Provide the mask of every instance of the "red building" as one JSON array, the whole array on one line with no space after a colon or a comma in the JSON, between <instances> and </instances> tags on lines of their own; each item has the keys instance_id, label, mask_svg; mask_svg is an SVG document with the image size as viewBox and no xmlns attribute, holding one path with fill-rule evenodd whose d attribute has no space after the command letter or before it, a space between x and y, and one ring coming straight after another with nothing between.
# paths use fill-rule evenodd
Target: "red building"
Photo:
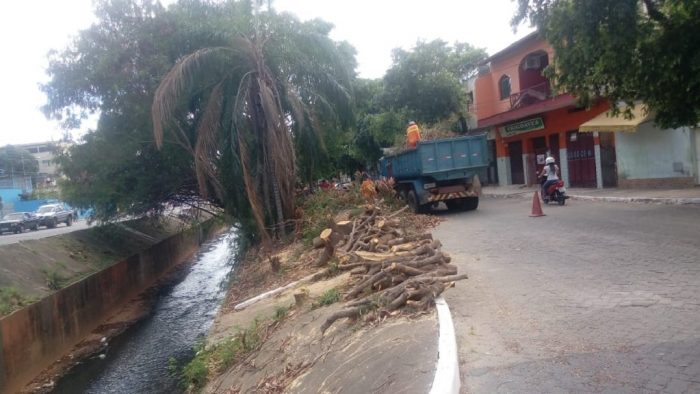
<instances>
[{"instance_id":1,"label":"red building","mask_svg":"<svg viewBox=\"0 0 700 394\"><path fill-rule=\"evenodd\" d=\"M547 153L555 157L567 186L582 187L616 186L614 135L610 133L582 133L578 131L580 125L607 111L607 102L601 102L591 108L579 108L571 94L557 94L552 91L549 81L542 75L542 70L550 64L554 50L535 32L490 57L482 68L474 84L474 101L470 110L477 120L478 127L489 131L492 151L495 155L499 184L537 184L536 173L542 168Z\"/></svg>"}]
</instances>

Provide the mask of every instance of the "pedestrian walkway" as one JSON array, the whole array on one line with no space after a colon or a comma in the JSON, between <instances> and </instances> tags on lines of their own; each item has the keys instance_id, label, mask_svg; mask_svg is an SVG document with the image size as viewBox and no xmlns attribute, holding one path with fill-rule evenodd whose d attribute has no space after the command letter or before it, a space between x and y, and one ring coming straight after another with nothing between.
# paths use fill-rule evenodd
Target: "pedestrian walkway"
<instances>
[{"instance_id":1,"label":"pedestrian walkway","mask_svg":"<svg viewBox=\"0 0 700 394\"><path fill-rule=\"evenodd\" d=\"M673 189L629 189L607 188L603 189L573 188L567 188L567 194L573 199L595 201L618 202L626 202L653 203L679 205L694 204L700 205L700 187L693 188ZM506 186L487 186L483 187L483 195L491 197L531 197L533 192L540 189L536 186L512 185Z\"/></svg>"}]
</instances>

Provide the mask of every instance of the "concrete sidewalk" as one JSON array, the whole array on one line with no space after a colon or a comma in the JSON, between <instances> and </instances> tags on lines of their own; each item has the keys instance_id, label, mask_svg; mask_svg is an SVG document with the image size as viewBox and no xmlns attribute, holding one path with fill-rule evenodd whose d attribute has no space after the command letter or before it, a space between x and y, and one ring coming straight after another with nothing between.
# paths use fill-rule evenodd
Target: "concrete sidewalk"
<instances>
[{"instance_id":1,"label":"concrete sidewalk","mask_svg":"<svg viewBox=\"0 0 700 394\"><path fill-rule=\"evenodd\" d=\"M567 193L573 200L603 201L606 202L624 202L651 203L677 205L684 205L695 204L700 205L700 187L677 189L622 189L614 188L598 189L576 188L568 188ZM513 185L507 186L487 186L483 187L483 195L490 197L500 197L505 198L516 197L531 198L532 194L540 188L535 186Z\"/></svg>"}]
</instances>

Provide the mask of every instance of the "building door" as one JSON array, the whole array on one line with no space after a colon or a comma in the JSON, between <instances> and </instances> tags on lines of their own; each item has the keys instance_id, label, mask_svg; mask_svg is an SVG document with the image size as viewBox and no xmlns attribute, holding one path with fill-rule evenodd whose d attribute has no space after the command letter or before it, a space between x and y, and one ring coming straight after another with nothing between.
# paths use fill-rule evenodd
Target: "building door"
<instances>
[{"instance_id":1,"label":"building door","mask_svg":"<svg viewBox=\"0 0 700 394\"><path fill-rule=\"evenodd\" d=\"M603 187L617 187L617 171L616 162L615 139L615 134L612 132L600 132L600 149L601 163Z\"/></svg>"},{"instance_id":2,"label":"building door","mask_svg":"<svg viewBox=\"0 0 700 394\"><path fill-rule=\"evenodd\" d=\"M531 179L537 182L537 173L543 168L546 157L548 151L547 142L545 137L539 137L531 139L534 156L531 161L531 166L530 170L531 174Z\"/></svg>"},{"instance_id":3,"label":"building door","mask_svg":"<svg viewBox=\"0 0 700 394\"><path fill-rule=\"evenodd\" d=\"M577 131L571 131L567 133L568 145L568 152L567 156L568 162L569 180L571 187L596 187L596 171L593 133L580 133Z\"/></svg>"},{"instance_id":4,"label":"building door","mask_svg":"<svg viewBox=\"0 0 700 394\"><path fill-rule=\"evenodd\" d=\"M487 183L490 184L497 185L498 183L497 157L496 146L496 140L488 140L488 148L489 158L488 156L489 164L487 178Z\"/></svg>"},{"instance_id":5,"label":"building door","mask_svg":"<svg viewBox=\"0 0 700 394\"><path fill-rule=\"evenodd\" d=\"M551 155L555 158L557 163L560 163L559 150L559 134L553 134L548 137L549 139L549 147L548 149Z\"/></svg>"},{"instance_id":6,"label":"building door","mask_svg":"<svg viewBox=\"0 0 700 394\"><path fill-rule=\"evenodd\" d=\"M523 154L522 143L521 141L517 141L508 143L508 148L510 160L511 176L512 184L525 184L524 177L523 161L522 154Z\"/></svg>"}]
</instances>

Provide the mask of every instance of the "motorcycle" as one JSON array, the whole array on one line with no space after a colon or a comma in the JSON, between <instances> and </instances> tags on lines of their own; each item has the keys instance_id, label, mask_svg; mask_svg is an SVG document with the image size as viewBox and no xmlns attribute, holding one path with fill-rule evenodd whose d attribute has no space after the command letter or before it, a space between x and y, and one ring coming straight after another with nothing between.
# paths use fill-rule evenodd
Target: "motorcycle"
<instances>
[{"instance_id":1,"label":"motorcycle","mask_svg":"<svg viewBox=\"0 0 700 394\"><path fill-rule=\"evenodd\" d=\"M556 202L560 205L564 205L566 200L570 197L566 195L566 189L562 180L557 181L557 182L550 185L543 196L543 200L545 204L549 204L549 202Z\"/></svg>"}]
</instances>

